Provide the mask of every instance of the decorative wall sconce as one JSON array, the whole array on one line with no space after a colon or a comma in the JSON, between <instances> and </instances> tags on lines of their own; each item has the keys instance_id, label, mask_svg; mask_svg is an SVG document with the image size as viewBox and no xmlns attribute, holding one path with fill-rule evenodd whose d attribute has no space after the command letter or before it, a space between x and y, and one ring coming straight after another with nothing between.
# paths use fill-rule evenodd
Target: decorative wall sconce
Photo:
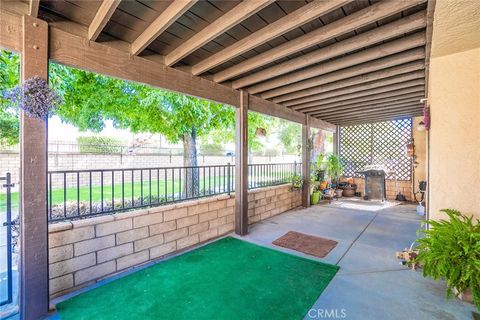
<instances>
[{"instance_id":1,"label":"decorative wall sconce","mask_svg":"<svg viewBox=\"0 0 480 320\"><path fill-rule=\"evenodd\" d=\"M417 131L422 132L426 130L425 124L422 120L417 126Z\"/></svg>"}]
</instances>

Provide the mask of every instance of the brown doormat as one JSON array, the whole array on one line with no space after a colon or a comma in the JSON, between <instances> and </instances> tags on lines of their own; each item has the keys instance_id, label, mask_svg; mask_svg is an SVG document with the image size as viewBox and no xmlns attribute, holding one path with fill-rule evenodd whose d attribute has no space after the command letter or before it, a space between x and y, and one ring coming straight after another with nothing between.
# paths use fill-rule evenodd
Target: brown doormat
<instances>
[{"instance_id":1,"label":"brown doormat","mask_svg":"<svg viewBox=\"0 0 480 320\"><path fill-rule=\"evenodd\" d=\"M293 231L289 231L289 232L272 242L274 243L272 244L286 248L291 249L305 253L316 257L321 258L325 257L337 244L337 242L332 240L314 236L301 233Z\"/></svg>"}]
</instances>

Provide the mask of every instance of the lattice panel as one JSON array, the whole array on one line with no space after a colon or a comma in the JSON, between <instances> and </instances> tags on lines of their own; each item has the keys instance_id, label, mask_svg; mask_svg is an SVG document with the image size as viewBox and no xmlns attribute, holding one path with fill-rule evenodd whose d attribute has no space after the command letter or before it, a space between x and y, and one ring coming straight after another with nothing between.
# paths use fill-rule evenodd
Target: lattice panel
<instances>
[{"instance_id":1,"label":"lattice panel","mask_svg":"<svg viewBox=\"0 0 480 320\"><path fill-rule=\"evenodd\" d=\"M343 163L346 176L362 176L357 173L363 170L366 165L383 165L390 171L396 172L394 174L387 176L388 179L411 180L411 159L406 156L405 147L412 139L412 118L405 119L341 127L340 132L340 156Z\"/></svg>"}]
</instances>

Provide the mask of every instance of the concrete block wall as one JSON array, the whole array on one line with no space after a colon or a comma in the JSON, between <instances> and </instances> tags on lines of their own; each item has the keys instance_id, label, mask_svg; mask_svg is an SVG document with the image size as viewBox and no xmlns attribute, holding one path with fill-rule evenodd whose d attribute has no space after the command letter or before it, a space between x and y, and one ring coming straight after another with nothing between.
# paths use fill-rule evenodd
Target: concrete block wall
<instances>
[{"instance_id":1,"label":"concrete block wall","mask_svg":"<svg viewBox=\"0 0 480 320\"><path fill-rule=\"evenodd\" d=\"M198 200L134 211L53 224L49 226L49 280L51 297L55 297L77 289L118 273L198 244L224 235L234 230L234 195L223 195ZM298 191L288 192L289 184L249 191L249 223L254 223L297 207L301 205L301 193Z\"/></svg>"},{"instance_id":2,"label":"concrete block wall","mask_svg":"<svg viewBox=\"0 0 480 320\"><path fill-rule=\"evenodd\" d=\"M388 200L394 200L399 192L403 194L408 201L414 201L413 193L412 188L412 181L406 181L386 180L386 195ZM364 178L354 178L354 183L357 184L357 192L361 192L363 197L364 191L365 182Z\"/></svg>"}]
</instances>

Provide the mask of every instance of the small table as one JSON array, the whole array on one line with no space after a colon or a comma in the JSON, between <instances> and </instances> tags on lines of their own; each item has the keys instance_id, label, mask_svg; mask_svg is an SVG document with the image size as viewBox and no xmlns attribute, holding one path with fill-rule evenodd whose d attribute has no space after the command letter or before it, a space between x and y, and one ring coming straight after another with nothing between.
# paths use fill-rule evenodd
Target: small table
<instances>
[{"instance_id":1,"label":"small table","mask_svg":"<svg viewBox=\"0 0 480 320\"><path fill-rule=\"evenodd\" d=\"M323 193L323 197L328 200L328 203L331 204L331 200L335 198L337 198L337 199L338 201L338 197L336 195L336 193L334 189L330 189L327 193Z\"/></svg>"}]
</instances>

